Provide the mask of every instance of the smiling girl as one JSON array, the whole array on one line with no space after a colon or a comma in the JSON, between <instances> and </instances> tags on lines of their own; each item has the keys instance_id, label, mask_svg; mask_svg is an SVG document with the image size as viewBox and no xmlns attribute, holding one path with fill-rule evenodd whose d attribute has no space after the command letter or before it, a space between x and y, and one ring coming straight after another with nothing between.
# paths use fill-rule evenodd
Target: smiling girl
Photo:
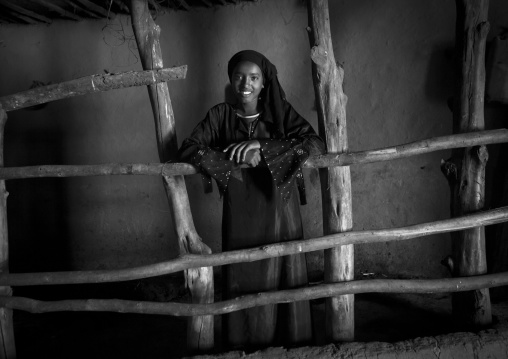
<instances>
[{"instance_id":1,"label":"smiling girl","mask_svg":"<svg viewBox=\"0 0 508 359\"><path fill-rule=\"evenodd\" d=\"M324 144L307 121L300 116L286 100L284 92L279 83L275 66L260 53L246 49L234 55L228 63L228 74L236 100L235 104L222 103L213 107L183 143L179 151L180 159L198 167L203 177L206 193L212 190L211 178L215 179L223 199L222 242L223 251L242 249L304 238L298 198L301 204L305 204L305 188L301 167L309 155L324 153ZM223 331L227 346L234 348L250 348L278 344L290 345L309 343L312 338L310 308L308 300L285 304L261 306L234 312L225 316ZM307 273L304 253L252 262L228 265L223 272L223 290L226 298L233 298L246 294L307 286Z\"/></svg>"}]
</instances>

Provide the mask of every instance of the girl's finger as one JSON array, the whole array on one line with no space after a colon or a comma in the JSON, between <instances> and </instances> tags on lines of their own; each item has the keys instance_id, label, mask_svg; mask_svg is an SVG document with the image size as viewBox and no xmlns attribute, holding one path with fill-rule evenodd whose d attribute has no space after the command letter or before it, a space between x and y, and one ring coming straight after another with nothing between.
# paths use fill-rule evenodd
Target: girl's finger
<instances>
[{"instance_id":1,"label":"girl's finger","mask_svg":"<svg viewBox=\"0 0 508 359\"><path fill-rule=\"evenodd\" d=\"M237 150L238 152L238 148L240 145L240 143L236 144L234 144L230 149L229 156L229 160L232 160L236 155Z\"/></svg>"},{"instance_id":2,"label":"girl's finger","mask_svg":"<svg viewBox=\"0 0 508 359\"><path fill-rule=\"evenodd\" d=\"M236 143L233 143L229 145L223 150L223 152L227 152L231 147L236 145Z\"/></svg>"},{"instance_id":3,"label":"girl's finger","mask_svg":"<svg viewBox=\"0 0 508 359\"><path fill-rule=\"evenodd\" d=\"M236 150L236 161L239 163L241 163L241 159L243 162L244 156L242 158L242 152L245 147L245 143L244 142L240 144Z\"/></svg>"},{"instance_id":4,"label":"girl's finger","mask_svg":"<svg viewBox=\"0 0 508 359\"><path fill-rule=\"evenodd\" d=\"M241 150L240 156L241 160L241 162L244 162L246 157L247 151L248 146L244 146Z\"/></svg>"}]
</instances>

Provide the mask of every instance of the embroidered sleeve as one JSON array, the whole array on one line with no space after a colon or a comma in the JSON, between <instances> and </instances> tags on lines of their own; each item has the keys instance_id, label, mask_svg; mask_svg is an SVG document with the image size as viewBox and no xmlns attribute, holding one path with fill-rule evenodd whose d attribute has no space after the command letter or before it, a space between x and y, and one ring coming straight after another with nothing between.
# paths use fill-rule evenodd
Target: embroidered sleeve
<instances>
[{"instance_id":1,"label":"embroidered sleeve","mask_svg":"<svg viewBox=\"0 0 508 359\"><path fill-rule=\"evenodd\" d=\"M305 162L309 155L308 151L304 148L302 142L294 138L292 139L285 139L279 140L267 139L259 140L263 157L275 183L284 201L288 201L291 195L292 186L296 183L299 190L301 204L306 204L305 192L305 188L301 166Z\"/></svg>"},{"instance_id":2,"label":"embroidered sleeve","mask_svg":"<svg viewBox=\"0 0 508 359\"><path fill-rule=\"evenodd\" d=\"M225 153L220 150L217 119L224 117L224 114L220 107L216 106L209 111L205 119L196 126L190 136L184 140L179 150L179 159L183 162L191 163L199 168L202 177L205 190L206 193L212 192L213 188L211 178L215 179L221 194L225 192L229 179L233 162L228 160Z\"/></svg>"},{"instance_id":3,"label":"embroidered sleeve","mask_svg":"<svg viewBox=\"0 0 508 359\"><path fill-rule=\"evenodd\" d=\"M283 199L287 201L291 195L291 188L296 182L300 197L300 202L302 205L306 204L305 187L304 179L302 171L302 166L310 155L315 155L325 153L325 146L323 141L315 132L310 124L294 110L292 106L286 102L286 116L284 125L285 131L285 138L277 139L259 140L262 154Z\"/></svg>"},{"instance_id":4,"label":"embroidered sleeve","mask_svg":"<svg viewBox=\"0 0 508 359\"><path fill-rule=\"evenodd\" d=\"M205 188L205 192L211 192L212 190L211 178L215 179L219 189L222 195L226 191L233 164L233 162L227 159L225 153L211 149L210 147L201 146L195 153L191 160L191 163L198 167L203 177L203 181Z\"/></svg>"}]
</instances>

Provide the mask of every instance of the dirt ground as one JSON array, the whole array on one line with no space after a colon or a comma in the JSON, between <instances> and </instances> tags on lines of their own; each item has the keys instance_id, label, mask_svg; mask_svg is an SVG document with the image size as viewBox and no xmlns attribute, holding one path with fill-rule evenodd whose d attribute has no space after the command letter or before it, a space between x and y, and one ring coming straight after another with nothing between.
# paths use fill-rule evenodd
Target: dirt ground
<instances>
[{"instance_id":1,"label":"dirt ground","mask_svg":"<svg viewBox=\"0 0 508 359\"><path fill-rule=\"evenodd\" d=\"M14 325L18 358L179 358L190 355L186 351L186 319L171 316L86 312L69 312L34 314L22 311L14 311ZM356 342L394 342L422 337L451 333L455 331L451 318L451 296L447 294L378 294L373 293L355 295L355 304ZM64 293L69 298L117 298L137 300L171 301L184 301L188 299L179 278L174 285L168 286L166 280L162 278L158 281L140 281L114 285L110 284L62 287L58 290L49 291L42 288L14 288L14 295L31 297L42 300L54 300ZM324 299L312 301L315 341L314 345L324 345ZM508 321L508 301L493 300L494 324ZM216 317L217 331L220 332L220 318Z\"/></svg>"}]
</instances>

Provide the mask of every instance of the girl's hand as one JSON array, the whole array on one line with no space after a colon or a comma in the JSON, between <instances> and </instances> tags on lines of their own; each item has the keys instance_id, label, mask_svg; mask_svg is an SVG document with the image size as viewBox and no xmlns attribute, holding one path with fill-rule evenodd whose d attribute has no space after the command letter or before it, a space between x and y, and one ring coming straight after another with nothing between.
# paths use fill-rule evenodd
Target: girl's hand
<instances>
[{"instance_id":1,"label":"girl's hand","mask_svg":"<svg viewBox=\"0 0 508 359\"><path fill-rule=\"evenodd\" d=\"M255 149L247 152L244 162L243 162L251 167L255 167L259 164L261 160L261 156L260 151L259 149Z\"/></svg>"},{"instance_id":2,"label":"girl's hand","mask_svg":"<svg viewBox=\"0 0 508 359\"><path fill-rule=\"evenodd\" d=\"M247 153L251 150L256 150L260 149L260 144L258 140L251 140L245 141L239 143L235 143L231 144L222 151L225 152L229 152L229 157L228 155L229 160L235 160L237 164L244 163Z\"/></svg>"}]
</instances>

